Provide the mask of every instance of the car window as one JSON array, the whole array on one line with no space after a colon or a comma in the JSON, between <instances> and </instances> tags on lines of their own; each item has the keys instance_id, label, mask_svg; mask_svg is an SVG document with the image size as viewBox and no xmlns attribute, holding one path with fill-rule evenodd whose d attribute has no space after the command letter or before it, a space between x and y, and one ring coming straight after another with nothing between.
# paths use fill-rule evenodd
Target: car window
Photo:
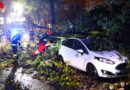
<instances>
[{"instance_id":1,"label":"car window","mask_svg":"<svg viewBox=\"0 0 130 90\"><path fill-rule=\"evenodd\" d=\"M75 40L74 44L74 48L72 49L79 50L77 49L82 49L84 52L88 54L88 51L87 50L81 42L77 40Z\"/></svg>"},{"instance_id":2,"label":"car window","mask_svg":"<svg viewBox=\"0 0 130 90\"><path fill-rule=\"evenodd\" d=\"M83 43L89 48L87 49L93 50L94 48L95 42L93 40L89 39L82 39Z\"/></svg>"},{"instance_id":3,"label":"car window","mask_svg":"<svg viewBox=\"0 0 130 90\"><path fill-rule=\"evenodd\" d=\"M64 40L62 43L62 45L66 46L70 48L74 47L73 46L73 41L75 40L71 39L66 39L68 40Z\"/></svg>"}]
</instances>

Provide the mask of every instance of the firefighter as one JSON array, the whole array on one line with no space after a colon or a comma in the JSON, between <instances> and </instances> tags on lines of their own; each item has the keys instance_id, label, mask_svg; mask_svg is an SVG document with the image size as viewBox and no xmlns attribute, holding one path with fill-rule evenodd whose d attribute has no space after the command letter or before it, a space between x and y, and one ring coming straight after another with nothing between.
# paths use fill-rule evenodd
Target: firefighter
<instances>
[{"instance_id":1,"label":"firefighter","mask_svg":"<svg viewBox=\"0 0 130 90\"><path fill-rule=\"evenodd\" d=\"M32 29L29 33L30 39L30 41L34 41L34 31Z\"/></svg>"},{"instance_id":2,"label":"firefighter","mask_svg":"<svg viewBox=\"0 0 130 90\"><path fill-rule=\"evenodd\" d=\"M46 46L47 43L49 38L52 34L52 32L53 31L49 30L47 32L40 36L39 43L39 48L35 51L33 53L34 56L40 53L45 50L46 50L47 47Z\"/></svg>"},{"instance_id":3,"label":"firefighter","mask_svg":"<svg viewBox=\"0 0 130 90\"><path fill-rule=\"evenodd\" d=\"M17 51L18 44L21 49L23 49L23 47L22 47L20 39L21 39L21 35L17 33L17 34L14 35L11 40L12 51L14 55L13 54L14 59L17 55L18 49Z\"/></svg>"}]
</instances>

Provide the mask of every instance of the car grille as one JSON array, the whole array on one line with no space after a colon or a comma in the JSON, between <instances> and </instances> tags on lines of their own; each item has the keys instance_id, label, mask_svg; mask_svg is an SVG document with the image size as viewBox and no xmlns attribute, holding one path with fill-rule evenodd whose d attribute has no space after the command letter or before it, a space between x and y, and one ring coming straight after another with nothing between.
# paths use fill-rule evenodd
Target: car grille
<instances>
[{"instance_id":1,"label":"car grille","mask_svg":"<svg viewBox=\"0 0 130 90\"><path fill-rule=\"evenodd\" d=\"M121 70L126 69L127 65L127 63L122 63L124 64L119 64L116 68L116 70Z\"/></svg>"},{"instance_id":2,"label":"car grille","mask_svg":"<svg viewBox=\"0 0 130 90\"><path fill-rule=\"evenodd\" d=\"M126 71L122 71L118 73L115 74L119 75L128 75L128 72L125 70Z\"/></svg>"}]
</instances>

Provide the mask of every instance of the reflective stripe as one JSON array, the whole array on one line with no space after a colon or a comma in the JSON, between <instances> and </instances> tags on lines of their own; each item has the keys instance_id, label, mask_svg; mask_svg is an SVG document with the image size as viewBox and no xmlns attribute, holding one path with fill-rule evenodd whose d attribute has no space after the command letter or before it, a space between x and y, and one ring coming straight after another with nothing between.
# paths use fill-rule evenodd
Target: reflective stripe
<instances>
[{"instance_id":1,"label":"reflective stripe","mask_svg":"<svg viewBox=\"0 0 130 90\"><path fill-rule=\"evenodd\" d=\"M46 44L46 46L50 45L52 44Z\"/></svg>"},{"instance_id":2,"label":"reflective stripe","mask_svg":"<svg viewBox=\"0 0 130 90\"><path fill-rule=\"evenodd\" d=\"M47 41L47 39L44 39L44 41Z\"/></svg>"},{"instance_id":3,"label":"reflective stripe","mask_svg":"<svg viewBox=\"0 0 130 90\"><path fill-rule=\"evenodd\" d=\"M20 42L20 40L17 41Z\"/></svg>"},{"instance_id":4,"label":"reflective stripe","mask_svg":"<svg viewBox=\"0 0 130 90\"><path fill-rule=\"evenodd\" d=\"M11 44L11 46L17 46L17 44Z\"/></svg>"},{"instance_id":5,"label":"reflective stripe","mask_svg":"<svg viewBox=\"0 0 130 90\"><path fill-rule=\"evenodd\" d=\"M22 47L22 45L19 46Z\"/></svg>"},{"instance_id":6,"label":"reflective stripe","mask_svg":"<svg viewBox=\"0 0 130 90\"><path fill-rule=\"evenodd\" d=\"M39 34L40 38L44 37L41 35L40 35Z\"/></svg>"}]
</instances>

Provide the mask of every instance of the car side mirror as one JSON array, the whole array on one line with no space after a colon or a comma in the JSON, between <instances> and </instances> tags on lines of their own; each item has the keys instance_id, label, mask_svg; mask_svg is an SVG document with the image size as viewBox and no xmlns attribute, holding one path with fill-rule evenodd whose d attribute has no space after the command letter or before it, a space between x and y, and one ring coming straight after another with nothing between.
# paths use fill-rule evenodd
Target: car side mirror
<instances>
[{"instance_id":1,"label":"car side mirror","mask_svg":"<svg viewBox=\"0 0 130 90\"><path fill-rule=\"evenodd\" d=\"M81 49L77 49L79 50L75 50L82 55L84 54L84 51Z\"/></svg>"}]
</instances>

